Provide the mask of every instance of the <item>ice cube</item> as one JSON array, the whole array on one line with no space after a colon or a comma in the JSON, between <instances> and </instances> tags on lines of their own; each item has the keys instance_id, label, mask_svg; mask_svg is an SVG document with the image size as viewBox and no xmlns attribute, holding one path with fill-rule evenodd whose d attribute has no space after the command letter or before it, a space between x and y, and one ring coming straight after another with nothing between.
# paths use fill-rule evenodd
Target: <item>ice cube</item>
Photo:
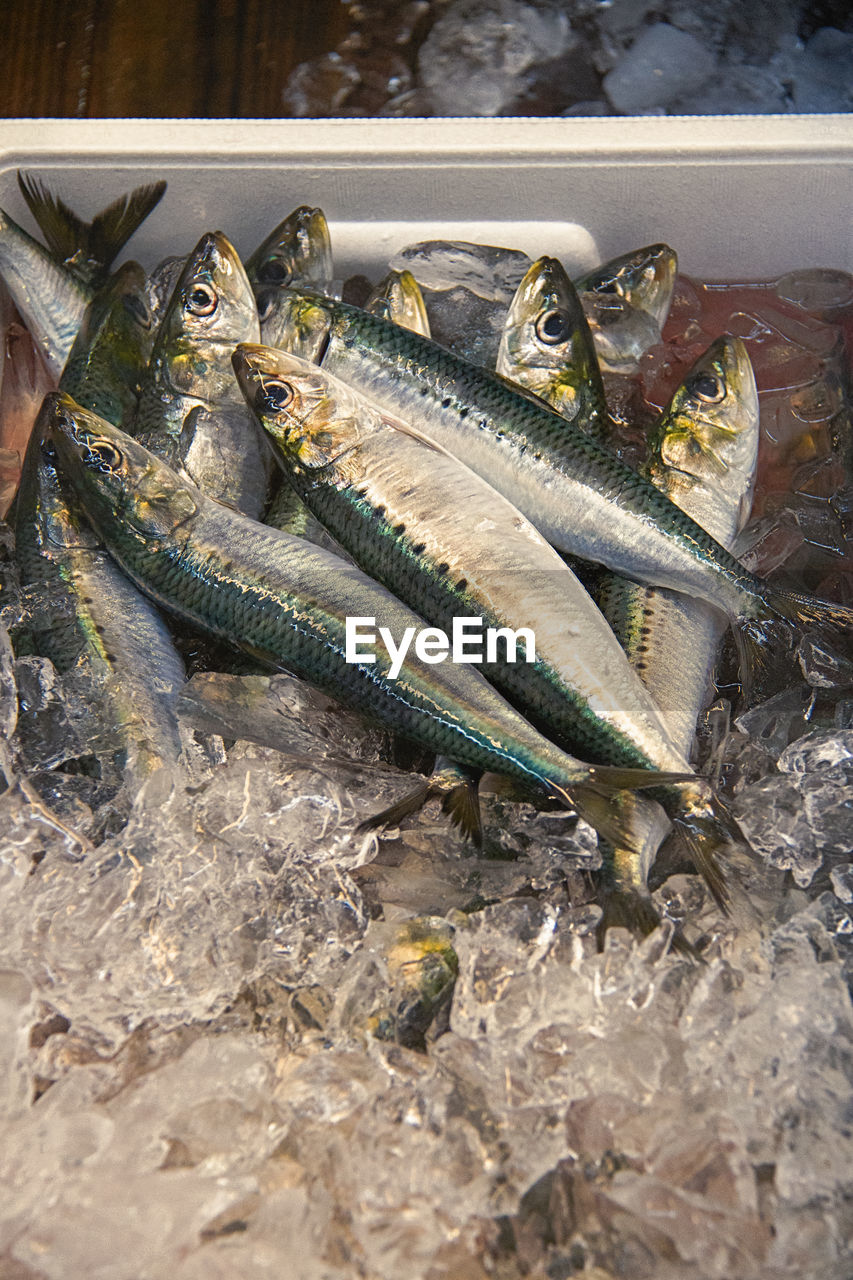
<instances>
[{"instance_id":1,"label":"ice cube","mask_svg":"<svg viewBox=\"0 0 853 1280\"><path fill-rule=\"evenodd\" d=\"M701 88L715 72L716 57L706 43L664 22L659 22L643 30L620 61L605 77L604 88L608 98L615 108L624 114L643 114L660 109Z\"/></svg>"},{"instance_id":2,"label":"ice cube","mask_svg":"<svg viewBox=\"0 0 853 1280\"><path fill-rule=\"evenodd\" d=\"M496 116L526 88L525 73L535 64L558 56L571 46L573 38L568 14L558 8L540 7L517 0L455 0L435 23L418 53L418 74L439 115Z\"/></svg>"}]
</instances>

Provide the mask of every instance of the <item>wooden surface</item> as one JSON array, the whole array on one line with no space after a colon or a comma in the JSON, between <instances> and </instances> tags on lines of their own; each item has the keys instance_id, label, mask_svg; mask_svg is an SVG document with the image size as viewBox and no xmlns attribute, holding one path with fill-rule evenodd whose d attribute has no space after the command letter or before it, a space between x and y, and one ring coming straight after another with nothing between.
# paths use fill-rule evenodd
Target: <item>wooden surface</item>
<instances>
[{"instance_id":1,"label":"wooden surface","mask_svg":"<svg viewBox=\"0 0 853 1280\"><path fill-rule=\"evenodd\" d=\"M350 21L342 0L313 0L309 3L265 0L6 0L0 25L0 117L169 117L274 117L282 115L281 91L295 65L332 49L346 33Z\"/></svg>"}]
</instances>

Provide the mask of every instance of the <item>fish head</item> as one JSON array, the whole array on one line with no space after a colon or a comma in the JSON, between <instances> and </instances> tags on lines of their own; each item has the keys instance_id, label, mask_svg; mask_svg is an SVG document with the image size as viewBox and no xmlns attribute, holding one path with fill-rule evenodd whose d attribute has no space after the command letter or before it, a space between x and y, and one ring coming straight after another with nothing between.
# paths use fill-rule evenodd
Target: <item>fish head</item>
<instances>
[{"instance_id":1,"label":"fish head","mask_svg":"<svg viewBox=\"0 0 853 1280\"><path fill-rule=\"evenodd\" d=\"M309 361L291 352L244 344L237 348L232 357L235 374L248 404L268 435L280 460L289 472L316 474L328 468L354 449L380 419L356 392Z\"/></svg>"},{"instance_id":2,"label":"fish head","mask_svg":"<svg viewBox=\"0 0 853 1280\"><path fill-rule=\"evenodd\" d=\"M44 402L42 426L55 449L61 474L68 479L84 511L106 542L124 530L131 530L146 541L172 536L198 509L197 496L191 487L158 458L120 430L81 406L64 393L51 393Z\"/></svg>"},{"instance_id":3,"label":"fish head","mask_svg":"<svg viewBox=\"0 0 853 1280\"><path fill-rule=\"evenodd\" d=\"M121 384L128 389L128 413L135 404L135 398L153 349L154 333L146 273L138 263L129 260L121 266L95 295L87 310L65 368L74 371L81 362L89 372L89 395L96 391L93 381L99 364L107 364L110 370L109 383L115 383L114 372L121 371Z\"/></svg>"},{"instance_id":4,"label":"fish head","mask_svg":"<svg viewBox=\"0 0 853 1280\"><path fill-rule=\"evenodd\" d=\"M677 273L677 255L666 243L656 243L610 260L575 283L579 292L622 298L631 308L645 312L655 320L659 329L663 327L670 309Z\"/></svg>"},{"instance_id":5,"label":"fish head","mask_svg":"<svg viewBox=\"0 0 853 1280\"><path fill-rule=\"evenodd\" d=\"M332 279L333 269L331 246L328 224L321 209L299 205L270 234L246 262L247 274L261 301L264 291L296 283L324 285Z\"/></svg>"},{"instance_id":6,"label":"fish head","mask_svg":"<svg viewBox=\"0 0 853 1280\"><path fill-rule=\"evenodd\" d=\"M757 458L759 435L759 409L754 375L746 347L740 338L724 335L715 340L691 368L653 430L650 439L650 471L657 484L676 502L680 491L707 492L715 502L742 503L750 492Z\"/></svg>"},{"instance_id":7,"label":"fish head","mask_svg":"<svg viewBox=\"0 0 853 1280\"><path fill-rule=\"evenodd\" d=\"M254 294L236 250L220 231L204 235L188 258L165 311L155 343L155 358L160 365L167 368L169 381L178 392L212 400L221 396L224 389L220 382L227 373L227 362L232 348L239 342L257 342L261 334Z\"/></svg>"},{"instance_id":8,"label":"fish head","mask_svg":"<svg viewBox=\"0 0 853 1280\"><path fill-rule=\"evenodd\" d=\"M430 327L422 292L413 274L407 270L399 271L393 270L375 287L364 308L375 315L398 324L425 337L430 337Z\"/></svg>"},{"instance_id":9,"label":"fish head","mask_svg":"<svg viewBox=\"0 0 853 1280\"><path fill-rule=\"evenodd\" d=\"M516 292L507 314L498 355L497 371L546 400L566 418L572 420L587 414L591 396L600 385L600 375L588 324L576 291L559 261L553 258L541 257L528 269Z\"/></svg>"},{"instance_id":10,"label":"fish head","mask_svg":"<svg viewBox=\"0 0 853 1280\"><path fill-rule=\"evenodd\" d=\"M49 558L55 548L97 548L100 544L98 537L79 516L76 504L72 504L60 481L55 448L48 434L52 417L51 396L47 394L36 418L23 461L16 513L16 533L20 538L23 525L34 526L41 553Z\"/></svg>"},{"instance_id":11,"label":"fish head","mask_svg":"<svg viewBox=\"0 0 853 1280\"><path fill-rule=\"evenodd\" d=\"M308 288L292 286L267 291L260 305L263 344L286 350L315 363L320 363L327 344L334 315L330 302L324 295Z\"/></svg>"}]
</instances>

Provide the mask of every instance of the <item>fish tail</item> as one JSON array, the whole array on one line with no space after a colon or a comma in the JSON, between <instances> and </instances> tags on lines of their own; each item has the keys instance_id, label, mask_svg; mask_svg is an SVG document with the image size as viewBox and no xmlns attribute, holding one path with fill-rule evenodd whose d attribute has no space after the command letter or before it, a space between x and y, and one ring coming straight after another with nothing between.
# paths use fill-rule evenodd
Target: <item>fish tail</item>
<instances>
[{"instance_id":1,"label":"fish tail","mask_svg":"<svg viewBox=\"0 0 853 1280\"><path fill-rule=\"evenodd\" d=\"M786 662L804 632L813 631L836 636L853 634L853 607L825 600L802 592L769 588L762 596L764 607L759 617L740 618L734 632L738 651L742 686L745 699L751 702L754 688L760 689L781 653Z\"/></svg>"},{"instance_id":2,"label":"fish tail","mask_svg":"<svg viewBox=\"0 0 853 1280\"><path fill-rule=\"evenodd\" d=\"M619 791L652 788L660 785L665 778L668 782L692 780L693 775L664 774L651 770L624 768L596 767L593 771L596 780L586 783L573 784L568 791L551 783L552 794L564 804L572 808L616 849L632 849L633 843L631 808L614 803L614 798Z\"/></svg>"},{"instance_id":3,"label":"fish tail","mask_svg":"<svg viewBox=\"0 0 853 1280\"><path fill-rule=\"evenodd\" d=\"M18 171L19 187L52 252L63 262L81 254L106 270L126 243L163 196L167 185L164 180L141 186L114 201L88 222L81 218L59 197L54 195L40 180Z\"/></svg>"}]
</instances>

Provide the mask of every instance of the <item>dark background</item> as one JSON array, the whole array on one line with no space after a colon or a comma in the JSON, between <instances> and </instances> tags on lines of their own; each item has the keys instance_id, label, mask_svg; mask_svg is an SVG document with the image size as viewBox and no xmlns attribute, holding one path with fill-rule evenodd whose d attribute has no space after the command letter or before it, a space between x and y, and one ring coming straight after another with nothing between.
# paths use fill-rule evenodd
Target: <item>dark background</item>
<instances>
[{"instance_id":1,"label":"dark background","mask_svg":"<svg viewBox=\"0 0 853 1280\"><path fill-rule=\"evenodd\" d=\"M312 0L312 4L243 0L6 0L0 20L0 117L169 117L274 117L282 115L282 88L295 65L332 49L347 33L351 19L342 0Z\"/></svg>"}]
</instances>

